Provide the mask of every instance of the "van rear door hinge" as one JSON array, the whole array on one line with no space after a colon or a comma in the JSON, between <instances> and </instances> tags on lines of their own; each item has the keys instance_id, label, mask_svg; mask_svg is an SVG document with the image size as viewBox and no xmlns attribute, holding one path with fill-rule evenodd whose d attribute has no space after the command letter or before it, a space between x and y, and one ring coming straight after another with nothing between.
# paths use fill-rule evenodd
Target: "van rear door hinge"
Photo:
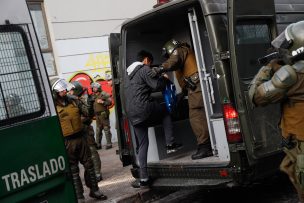
<instances>
[{"instance_id":1,"label":"van rear door hinge","mask_svg":"<svg viewBox=\"0 0 304 203\"><path fill-rule=\"evenodd\" d=\"M214 57L215 61L225 60L230 58L230 52L228 51L223 51L225 52L221 52L214 54Z\"/></svg>"}]
</instances>

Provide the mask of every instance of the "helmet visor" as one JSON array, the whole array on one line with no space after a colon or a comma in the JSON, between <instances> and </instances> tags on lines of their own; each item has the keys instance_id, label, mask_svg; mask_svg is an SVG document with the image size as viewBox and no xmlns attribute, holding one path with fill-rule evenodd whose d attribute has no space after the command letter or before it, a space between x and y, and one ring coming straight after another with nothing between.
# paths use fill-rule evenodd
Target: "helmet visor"
<instances>
[{"instance_id":1,"label":"helmet visor","mask_svg":"<svg viewBox=\"0 0 304 203\"><path fill-rule=\"evenodd\" d=\"M67 86L66 90L68 91L72 90L76 88L74 84L70 83L68 83Z\"/></svg>"},{"instance_id":2,"label":"helmet visor","mask_svg":"<svg viewBox=\"0 0 304 203\"><path fill-rule=\"evenodd\" d=\"M285 31L283 32L271 42L272 46L279 49L281 48L282 49L287 49L289 48L291 44L290 43L286 38Z\"/></svg>"},{"instance_id":3,"label":"helmet visor","mask_svg":"<svg viewBox=\"0 0 304 203\"><path fill-rule=\"evenodd\" d=\"M54 90L58 92L60 92L68 89L69 87L68 83L67 81L63 79L60 79L56 82L55 82L52 88Z\"/></svg>"}]
</instances>

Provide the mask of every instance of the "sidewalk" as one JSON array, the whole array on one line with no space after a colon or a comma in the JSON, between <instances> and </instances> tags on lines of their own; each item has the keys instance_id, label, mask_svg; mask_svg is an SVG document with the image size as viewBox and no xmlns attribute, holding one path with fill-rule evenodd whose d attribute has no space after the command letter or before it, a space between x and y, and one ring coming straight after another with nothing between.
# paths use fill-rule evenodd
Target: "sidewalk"
<instances>
[{"instance_id":1,"label":"sidewalk","mask_svg":"<svg viewBox=\"0 0 304 203\"><path fill-rule=\"evenodd\" d=\"M139 202L137 203L143 202L142 199L146 199L147 194L149 197L150 189L137 189L133 188L130 184L134 179L131 174L130 170L131 166L123 167L118 155L115 153L118 148L117 143L113 143L113 148L106 150L104 146L103 149L98 150L99 154L101 158L101 168L103 179L98 185L103 193L108 196L108 200L103 201L92 199L94 198L89 197L89 189L84 185L84 191L85 191L84 195L87 203L99 202L108 203L126 203L131 202L129 203ZM81 164L80 169L82 181L83 185L84 184L83 175L83 168Z\"/></svg>"}]
</instances>

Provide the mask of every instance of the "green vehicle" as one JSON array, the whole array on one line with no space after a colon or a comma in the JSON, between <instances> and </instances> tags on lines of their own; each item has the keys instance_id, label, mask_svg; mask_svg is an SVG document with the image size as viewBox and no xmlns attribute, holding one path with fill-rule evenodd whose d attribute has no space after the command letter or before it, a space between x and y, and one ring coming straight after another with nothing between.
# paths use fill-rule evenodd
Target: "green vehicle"
<instances>
[{"instance_id":1,"label":"green vehicle","mask_svg":"<svg viewBox=\"0 0 304 203\"><path fill-rule=\"evenodd\" d=\"M0 162L0 202L4 203L25 202L49 203L54 202L76 202L76 198L71 177L60 126L54 105L51 93L46 70L32 21L25 0L2 0L0 3L0 141L1 145Z\"/></svg>"},{"instance_id":2,"label":"green vehicle","mask_svg":"<svg viewBox=\"0 0 304 203\"><path fill-rule=\"evenodd\" d=\"M271 42L290 23L303 20L304 10L304 0L175 0L157 7L123 23L120 33L110 35L110 47L117 123L117 129L120 147L120 157L124 165L133 164L132 172L134 177L138 177L138 156L136 152L136 142L133 129L125 112L124 93L124 82L127 75L126 70L129 65L136 60L136 53L143 49L153 53L155 66L161 64L165 59L161 57L161 51L164 44L172 38L189 44L194 50L199 69L199 74L213 152L213 156L196 160L191 160L191 156L196 150L196 141L189 122L187 96L183 96L173 73L170 77L176 86L177 93L181 98L178 103L177 113L174 117L174 133L179 143L183 143L184 148L174 154L166 155L164 134L161 124L149 128L148 171L154 181L153 186L164 187L177 187L200 186L210 187L219 186L228 187L238 185L245 185L275 174L284 155L282 151L280 131L278 125L280 118L280 104L270 105L266 107L252 108L248 95L248 85L261 67L257 59L267 54L267 49L271 47ZM154 95L163 104L162 94L159 92Z\"/></svg>"}]
</instances>

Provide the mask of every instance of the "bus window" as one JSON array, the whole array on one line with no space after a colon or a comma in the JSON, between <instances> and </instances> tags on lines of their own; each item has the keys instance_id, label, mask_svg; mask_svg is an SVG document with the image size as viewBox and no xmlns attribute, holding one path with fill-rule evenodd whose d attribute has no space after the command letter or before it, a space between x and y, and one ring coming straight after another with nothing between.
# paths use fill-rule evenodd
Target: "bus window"
<instances>
[{"instance_id":1,"label":"bus window","mask_svg":"<svg viewBox=\"0 0 304 203\"><path fill-rule=\"evenodd\" d=\"M12 122L21 121L34 116L38 113L41 114L44 108L42 98L38 93L40 87L37 80L37 72L31 52L31 48L29 45L26 34L20 26L12 25L4 25L0 27L0 99L0 126L3 122L2 121Z\"/></svg>"}]
</instances>

